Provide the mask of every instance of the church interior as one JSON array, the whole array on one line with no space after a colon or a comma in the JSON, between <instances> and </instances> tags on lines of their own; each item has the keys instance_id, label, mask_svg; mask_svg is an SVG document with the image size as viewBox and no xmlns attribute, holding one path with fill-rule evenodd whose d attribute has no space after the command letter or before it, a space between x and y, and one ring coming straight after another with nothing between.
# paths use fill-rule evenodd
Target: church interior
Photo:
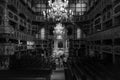
<instances>
[{"instance_id":1,"label":"church interior","mask_svg":"<svg viewBox=\"0 0 120 80\"><path fill-rule=\"evenodd\" d=\"M120 0L0 0L0 80L120 80L120 22Z\"/></svg>"}]
</instances>

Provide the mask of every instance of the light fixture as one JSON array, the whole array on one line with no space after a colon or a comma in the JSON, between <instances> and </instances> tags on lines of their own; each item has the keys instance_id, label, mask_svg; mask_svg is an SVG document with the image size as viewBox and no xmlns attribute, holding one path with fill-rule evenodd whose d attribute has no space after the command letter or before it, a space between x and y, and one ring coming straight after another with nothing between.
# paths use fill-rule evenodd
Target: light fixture
<instances>
[{"instance_id":1,"label":"light fixture","mask_svg":"<svg viewBox=\"0 0 120 80\"><path fill-rule=\"evenodd\" d=\"M50 8L50 9L45 10L47 11L43 11L44 18L46 19L50 19L51 18L57 21L62 21L64 19L72 18L73 13L72 10L67 10L66 8L68 5L68 0L63 0L65 1L59 0L54 0L56 1L52 3L52 0L50 0L48 1Z\"/></svg>"},{"instance_id":2,"label":"light fixture","mask_svg":"<svg viewBox=\"0 0 120 80\"><path fill-rule=\"evenodd\" d=\"M52 31L56 34L57 34L61 35L65 33L65 30L62 24L60 23L59 23L55 25L57 26L55 28L54 26L54 31Z\"/></svg>"},{"instance_id":3,"label":"light fixture","mask_svg":"<svg viewBox=\"0 0 120 80\"><path fill-rule=\"evenodd\" d=\"M61 23L56 24L56 27L54 27L54 31L53 31L55 35L55 39L60 40L62 40L64 38L65 30L65 29Z\"/></svg>"}]
</instances>

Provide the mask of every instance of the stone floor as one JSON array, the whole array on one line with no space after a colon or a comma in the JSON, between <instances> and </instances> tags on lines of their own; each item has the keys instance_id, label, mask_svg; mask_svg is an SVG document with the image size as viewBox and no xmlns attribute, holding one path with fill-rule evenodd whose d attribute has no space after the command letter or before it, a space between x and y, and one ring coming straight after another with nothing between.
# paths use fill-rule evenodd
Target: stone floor
<instances>
[{"instance_id":1,"label":"stone floor","mask_svg":"<svg viewBox=\"0 0 120 80\"><path fill-rule=\"evenodd\" d=\"M65 80L65 77L64 68L55 68L57 69L53 71L51 76L51 80Z\"/></svg>"}]
</instances>

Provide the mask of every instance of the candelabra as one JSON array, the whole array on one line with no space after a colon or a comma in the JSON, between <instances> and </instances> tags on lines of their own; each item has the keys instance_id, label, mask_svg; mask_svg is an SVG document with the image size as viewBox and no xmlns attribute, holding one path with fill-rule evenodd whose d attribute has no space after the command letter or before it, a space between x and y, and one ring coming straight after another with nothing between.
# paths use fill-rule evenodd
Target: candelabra
<instances>
[{"instance_id":1,"label":"candelabra","mask_svg":"<svg viewBox=\"0 0 120 80\"><path fill-rule=\"evenodd\" d=\"M52 3L52 0L50 0L48 1L50 8L50 9L45 10L47 11L43 11L44 18L46 19L50 19L51 18L57 21L62 21L64 19L71 19L73 15L73 14L72 10L67 10L66 8L68 5L68 0L64 0L64 2L63 2L60 0L54 0L56 1Z\"/></svg>"}]
</instances>

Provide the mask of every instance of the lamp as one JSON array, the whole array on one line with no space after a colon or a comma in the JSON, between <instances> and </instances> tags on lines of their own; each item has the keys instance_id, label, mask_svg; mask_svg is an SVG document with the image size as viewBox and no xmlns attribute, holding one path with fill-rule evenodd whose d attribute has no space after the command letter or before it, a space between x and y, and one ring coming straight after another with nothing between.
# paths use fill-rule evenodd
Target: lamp
<instances>
[{"instance_id":1,"label":"lamp","mask_svg":"<svg viewBox=\"0 0 120 80\"><path fill-rule=\"evenodd\" d=\"M48 3L49 3L50 9L48 9L45 11L43 11L44 18L46 19L50 19L51 18L57 21L62 21L64 19L72 18L73 13L72 10L67 10L66 8L68 5L68 0L64 0L64 2L63 2L60 0L54 0L56 1L52 3L52 0L49 0Z\"/></svg>"}]
</instances>

